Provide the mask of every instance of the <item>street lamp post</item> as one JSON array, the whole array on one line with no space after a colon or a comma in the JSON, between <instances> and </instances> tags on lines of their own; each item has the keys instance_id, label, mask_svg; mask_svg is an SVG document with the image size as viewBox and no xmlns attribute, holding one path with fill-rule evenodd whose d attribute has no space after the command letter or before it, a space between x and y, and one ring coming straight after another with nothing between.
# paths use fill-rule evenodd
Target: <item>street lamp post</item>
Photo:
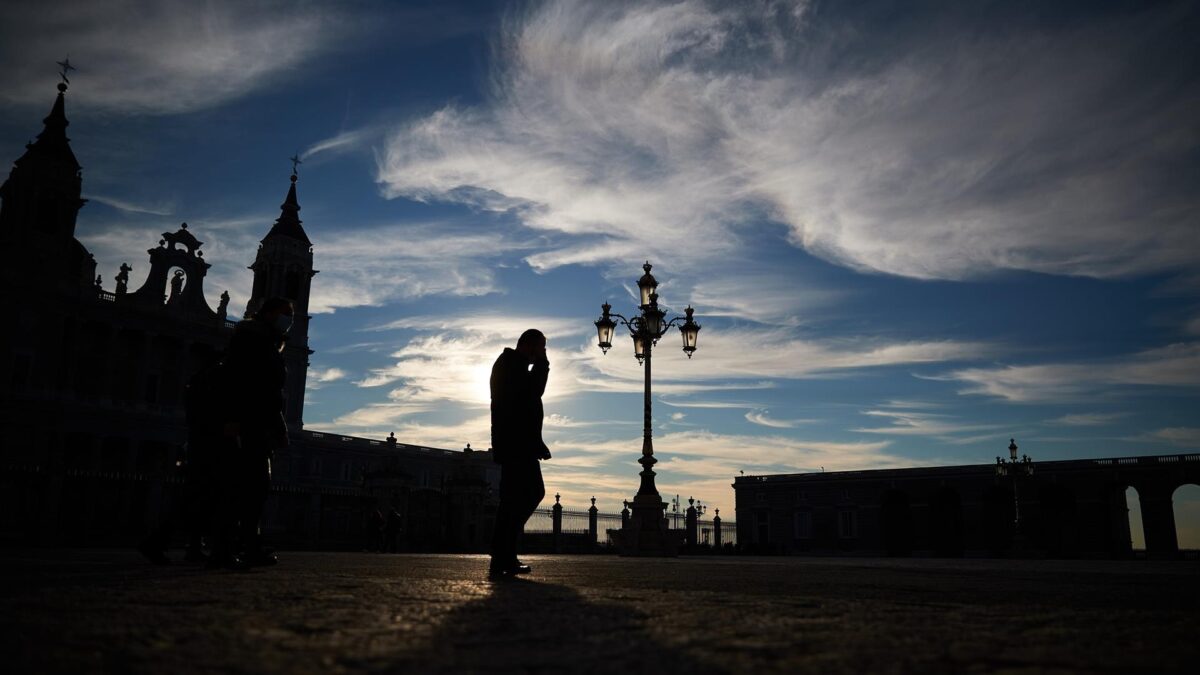
<instances>
[{"instance_id":1,"label":"street lamp post","mask_svg":"<svg viewBox=\"0 0 1200 675\"><path fill-rule=\"evenodd\" d=\"M638 281L640 297L639 314L629 318L611 312L611 304L602 303L602 316L594 323L597 329L599 346L605 354L611 347L615 330L620 325L627 327L633 340L635 357L644 368L643 440L639 489L633 501L630 527L622 533L626 553L645 555L673 555L678 547L672 544L674 537L665 526L665 511L667 504L662 501L655 484L653 467L657 460L653 457L651 379L652 354L659 339L678 321L684 351L690 359L697 347L698 333L701 327L693 319L693 310L690 306L685 309L685 316L666 320L666 313L659 308L657 289L658 283L651 273L652 265L647 261L643 266L644 274Z\"/></svg>"},{"instance_id":2,"label":"street lamp post","mask_svg":"<svg viewBox=\"0 0 1200 675\"><path fill-rule=\"evenodd\" d=\"M1010 453L1010 459L1006 461L996 456L996 474L1000 477L1010 477L1014 496L1014 547L1020 549L1023 544L1023 538L1021 530L1020 513L1019 486L1020 479L1032 476L1034 472L1034 462L1026 455L1022 455L1022 459L1018 461L1018 447L1014 439L1010 439L1010 445L1008 449Z\"/></svg>"}]
</instances>

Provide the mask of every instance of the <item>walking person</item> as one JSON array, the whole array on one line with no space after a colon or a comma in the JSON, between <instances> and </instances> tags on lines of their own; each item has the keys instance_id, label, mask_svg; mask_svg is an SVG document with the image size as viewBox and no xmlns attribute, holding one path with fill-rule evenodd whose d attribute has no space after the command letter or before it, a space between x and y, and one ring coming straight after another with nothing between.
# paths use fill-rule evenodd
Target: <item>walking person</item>
<instances>
[{"instance_id":1,"label":"walking person","mask_svg":"<svg viewBox=\"0 0 1200 675\"><path fill-rule=\"evenodd\" d=\"M493 537L489 578L502 579L531 572L530 567L520 562L517 556L518 543L525 524L545 495L545 491L539 461L550 458L549 449L542 440L543 408L541 399L546 386L549 368L545 336L535 328L521 334L515 349L507 347L493 365L490 379L492 444L493 458L501 467L500 498Z\"/></svg>"},{"instance_id":2,"label":"walking person","mask_svg":"<svg viewBox=\"0 0 1200 675\"><path fill-rule=\"evenodd\" d=\"M229 388L229 405L225 433L233 441L232 482L241 561L246 565L272 565L277 561L275 554L263 546L260 523L270 485L270 464L274 453L289 444L285 419L283 389L286 378L286 365L281 353L293 321L293 306L289 300L277 297L266 300L251 319L240 321L235 330L223 365Z\"/></svg>"},{"instance_id":3,"label":"walking person","mask_svg":"<svg viewBox=\"0 0 1200 675\"><path fill-rule=\"evenodd\" d=\"M217 491L219 461L225 444L221 427L220 400L223 393L220 388L221 368L215 360L211 363L204 364L190 379L185 389L184 402L187 435L181 467L183 478L180 500L168 515L139 545L139 551L152 562L163 565L171 563L165 553L180 525L189 533L184 560L190 562L208 562L203 550L204 537L208 537L208 542L215 552L220 552L221 539L218 530L219 522L216 512L219 507L220 496Z\"/></svg>"}]
</instances>

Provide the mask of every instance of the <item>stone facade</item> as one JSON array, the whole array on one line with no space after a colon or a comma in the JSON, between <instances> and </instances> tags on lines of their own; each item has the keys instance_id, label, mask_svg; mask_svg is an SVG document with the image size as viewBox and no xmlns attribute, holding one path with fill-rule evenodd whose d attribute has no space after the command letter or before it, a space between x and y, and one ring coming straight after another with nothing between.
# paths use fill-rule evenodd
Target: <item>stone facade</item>
<instances>
[{"instance_id":1,"label":"stone facade","mask_svg":"<svg viewBox=\"0 0 1200 675\"><path fill-rule=\"evenodd\" d=\"M996 464L738 477L734 483L739 543L754 551L796 554L979 556L1028 555L1059 557L1124 557L1132 554L1126 489L1133 486L1139 495L1147 553L1165 558L1178 553L1172 498L1178 486L1200 482L1200 454L1038 462L1030 476L1011 477L997 474Z\"/></svg>"},{"instance_id":2,"label":"stone facade","mask_svg":"<svg viewBox=\"0 0 1200 675\"><path fill-rule=\"evenodd\" d=\"M96 260L76 237L76 216L86 200L81 199L82 170L67 140L64 83L36 141L29 144L0 190L0 300L6 308L5 330L0 331L0 540L57 543L128 543L170 511L181 490L178 466L184 455L183 390L192 374L220 357L236 323L227 317L228 294L222 293L217 310L209 306L203 284L210 265L204 260L203 243L186 224L165 233L148 254L148 272L140 288L129 290L129 263L122 263L110 292L96 272ZM303 404L308 358L309 296L313 275L313 245L301 225L294 173L278 219L266 233L250 267L255 273L248 314L270 296L285 296L294 302L297 315L284 352L289 374L284 398L293 444L274 460L275 485L267 507L265 528L277 544L307 547L358 548L369 541L365 525L375 508L402 514L400 547L418 550L486 550L498 472L488 452L454 451L303 430Z\"/></svg>"}]
</instances>

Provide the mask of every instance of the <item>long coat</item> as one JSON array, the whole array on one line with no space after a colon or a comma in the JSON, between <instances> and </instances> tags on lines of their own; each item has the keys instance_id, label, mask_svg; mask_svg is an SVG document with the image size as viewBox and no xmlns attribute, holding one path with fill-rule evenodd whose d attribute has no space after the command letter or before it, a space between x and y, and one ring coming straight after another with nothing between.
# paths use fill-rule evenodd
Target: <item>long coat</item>
<instances>
[{"instance_id":1,"label":"long coat","mask_svg":"<svg viewBox=\"0 0 1200 675\"><path fill-rule=\"evenodd\" d=\"M279 348L282 339L271 325L259 320L252 319L239 322L235 329L222 367L228 392L227 419L240 425L243 442L258 446L269 452L287 444L287 429L283 414L284 401L282 392L286 379L286 365Z\"/></svg>"},{"instance_id":2,"label":"long coat","mask_svg":"<svg viewBox=\"0 0 1200 675\"><path fill-rule=\"evenodd\" d=\"M492 447L495 461L501 463L517 460L549 458L549 451L542 438L543 408L541 397L545 390L549 368L546 362L531 363L525 356L511 348L506 348L493 365L490 378Z\"/></svg>"}]
</instances>

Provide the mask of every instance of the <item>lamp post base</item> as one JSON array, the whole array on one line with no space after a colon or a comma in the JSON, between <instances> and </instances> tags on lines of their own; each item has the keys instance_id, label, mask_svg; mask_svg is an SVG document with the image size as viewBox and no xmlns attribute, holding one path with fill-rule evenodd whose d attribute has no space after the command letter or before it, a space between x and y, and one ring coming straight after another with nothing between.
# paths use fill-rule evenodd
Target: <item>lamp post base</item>
<instances>
[{"instance_id":1,"label":"lamp post base","mask_svg":"<svg viewBox=\"0 0 1200 675\"><path fill-rule=\"evenodd\" d=\"M684 531L670 529L665 518L666 504L656 495L638 495L631 505L632 514L626 527L612 532L614 541L621 556L656 557L676 557L684 542Z\"/></svg>"}]
</instances>

